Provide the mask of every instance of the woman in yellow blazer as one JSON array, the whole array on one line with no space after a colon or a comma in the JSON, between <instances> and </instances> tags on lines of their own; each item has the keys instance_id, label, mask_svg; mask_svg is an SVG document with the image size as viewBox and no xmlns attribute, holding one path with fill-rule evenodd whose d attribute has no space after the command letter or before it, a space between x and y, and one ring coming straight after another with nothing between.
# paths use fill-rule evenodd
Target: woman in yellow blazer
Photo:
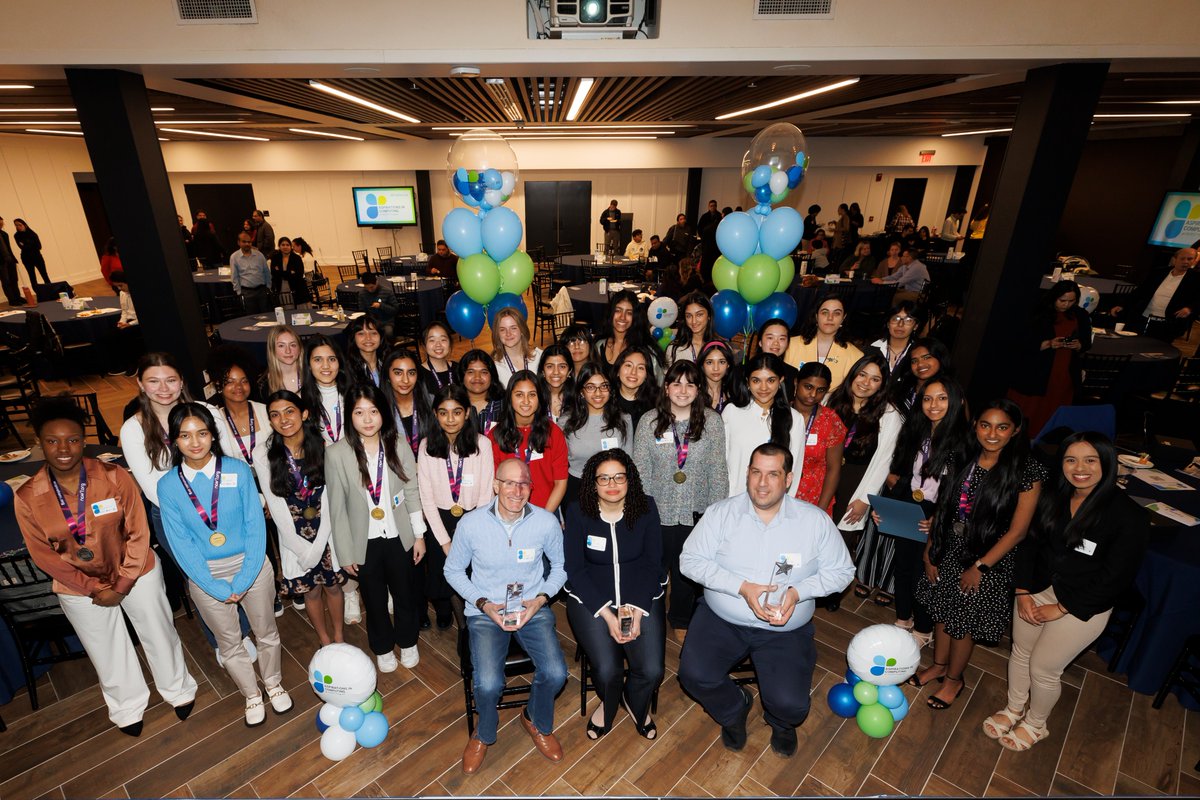
<instances>
[{"instance_id":1,"label":"woman in yellow blazer","mask_svg":"<svg viewBox=\"0 0 1200 800\"><path fill-rule=\"evenodd\" d=\"M844 381L851 368L864 355L857 347L846 341L844 329L846 310L841 298L831 296L824 299L805 322L796 338L792 338L784 355L784 361L797 369L807 362L816 361L825 365L830 371L832 378L829 388L830 393Z\"/></svg>"}]
</instances>

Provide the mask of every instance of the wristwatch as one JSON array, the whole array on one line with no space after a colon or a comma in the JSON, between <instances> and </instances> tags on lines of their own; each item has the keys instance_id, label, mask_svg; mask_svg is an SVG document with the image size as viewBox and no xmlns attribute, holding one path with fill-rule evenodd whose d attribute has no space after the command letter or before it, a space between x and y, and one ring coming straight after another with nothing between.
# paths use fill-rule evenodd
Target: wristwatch
<instances>
[{"instance_id":1,"label":"wristwatch","mask_svg":"<svg viewBox=\"0 0 1200 800\"><path fill-rule=\"evenodd\" d=\"M977 570L982 574L987 574L991 570L991 566L985 563L981 560L977 560L974 565Z\"/></svg>"},{"instance_id":2,"label":"wristwatch","mask_svg":"<svg viewBox=\"0 0 1200 800\"><path fill-rule=\"evenodd\" d=\"M475 605L478 610L482 612L484 611L484 606L488 603L488 599L485 597L481 597L476 601Z\"/></svg>"},{"instance_id":3,"label":"wristwatch","mask_svg":"<svg viewBox=\"0 0 1200 800\"><path fill-rule=\"evenodd\" d=\"M544 598L544 603L548 606L551 601L550 596L546 593L542 592L544 593L540 593L535 597Z\"/></svg>"}]
</instances>

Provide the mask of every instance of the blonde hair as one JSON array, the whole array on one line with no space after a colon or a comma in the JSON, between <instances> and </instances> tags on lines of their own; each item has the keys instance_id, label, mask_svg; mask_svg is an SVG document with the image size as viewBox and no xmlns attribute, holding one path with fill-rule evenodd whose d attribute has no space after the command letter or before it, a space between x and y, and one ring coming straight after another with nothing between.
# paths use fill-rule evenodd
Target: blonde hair
<instances>
[{"instance_id":1,"label":"blonde hair","mask_svg":"<svg viewBox=\"0 0 1200 800\"><path fill-rule=\"evenodd\" d=\"M491 328L491 333L493 346L492 357L497 360L505 357L505 348L499 337L498 329L503 319L512 318L516 324L521 336L521 346L524 358L528 358L533 354L527 322L517 309L510 307L505 307L496 313L494 323Z\"/></svg>"},{"instance_id":2,"label":"blonde hair","mask_svg":"<svg viewBox=\"0 0 1200 800\"><path fill-rule=\"evenodd\" d=\"M275 353L275 348L279 337L284 334L291 334L296 341L298 348L296 367L300 383L303 384L305 373L304 344L292 326L286 325L277 325L269 329L266 349L268 393L272 393L289 387L284 386L282 370Z\"/></svg>"}]
</instances>

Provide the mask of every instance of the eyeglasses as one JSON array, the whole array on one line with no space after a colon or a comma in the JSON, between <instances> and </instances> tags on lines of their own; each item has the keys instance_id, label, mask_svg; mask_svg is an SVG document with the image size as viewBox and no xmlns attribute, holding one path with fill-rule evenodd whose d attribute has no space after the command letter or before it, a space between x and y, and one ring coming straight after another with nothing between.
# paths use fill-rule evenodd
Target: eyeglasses
<instances>
[{"instance_id":1,"label":"eyeglasses","mask_svg":"<svg viewBox=\"0 0 1200 800\"><path fill-rule=\"evenodd\" d=\"M502 488L509 490L515 489L522 492L531 488L532 483L527 481L516 481L497 479L497 483L499 483Z\"/></svg>"},{"instance_id":2,"label":"eyeglasses","mask_svg":"<svg viewBox=\"0 0 1200 800\"><path fill-rule=\"evenodd\" d=\"M585 384L583 387L583 391L588 394L606 393L610 391L610 383L603 383L601 384Z\"/></svg>"},{"instance_id":3,"label":"eyeglasses","mask_svg":"<svg viewBox=\"0 0 1200 800\"><path fill-rule=\"evenodd\" d=\"M607 486L611 484L622 486L627 483L628 477L626 473L619 473L611 475L596 475L595 479L597 486Z\"/></svg>"},{"instance_id":4,"label":"eyeglasses","mask_svg":"<svg viewBox=\"0 0 1200 800\"><path fill-rule=\"evenodd\" d=\"M895 316L890 319L890 322L898 324L906 324L915 323L915 319L913 317L905 316Z\"/></svg>"}]
</instances>

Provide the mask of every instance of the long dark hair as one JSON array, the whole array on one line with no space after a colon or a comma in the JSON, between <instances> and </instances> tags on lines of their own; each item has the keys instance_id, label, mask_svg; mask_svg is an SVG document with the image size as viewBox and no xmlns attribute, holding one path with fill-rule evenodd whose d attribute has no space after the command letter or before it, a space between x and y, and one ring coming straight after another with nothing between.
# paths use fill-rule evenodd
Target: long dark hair
<instances>
[{"instance_id":1,"label":"long dark hair","mask_svg":"<svg viewBox=\"0 0 1200 800\"><path fill-rule=\"evenodd\" d=\"M1064 314L1073 319L1078 317L1080 309L1078 303L1081 297L1081 291L1080 286L1077 282L1068 280L1060 280L1047 291L1035 310L1034 319L1042 320L1046 319L1053 320L1056 314L1055 303L1063 296L1067 294L1074 294L1075 302Z\"/></svg>"},{"instance_id":2,"label":"long dark hair","mask_svg":"<svg viewBox=\"0 0 1200 800\"><path fill-rule=\"evenodd\" d=\"M651 344L648 323L644 317L639 321L638 317L640 305L637 296L632 290L625 289L610 295L601 339L611 340L614 336L612 321L616 306L621 302L628 302L632 308L633 320L626 334L624 343L626 348L638 346L646 346Z\"/></svg>"},{"instance_id":3,"label":"long dark hair","mask_svg":"<svg viewBox=\"0 0 1200 800\"><path fill-rule=\"evenodd\" d=\"M380 347L376 352L376 359L380 373L380 386L383 382L383 371L381 354L382 348L386 343L383 333L373 318L365 314L360 317L350 321L345 331L347 346L347 356L348 366L353 378L359 382L365 381L372 382L370 376L369 369L355 342L355 337L358 332L368 329L373 329L380 337Z\"/></svg>"},{"instance_id":4,"label":"long dark hair","mask_svg":"<svg viewBox=\"0 0 1200 800\"><path fill-rule=\"evenodd\" d=\"M600 464L610 461L617 462L625 468L627 477L627 494L624 501L623 521L628 529L632 529L637 520L648 512L650 502L644 490L638 469L630 455L620 447L597 453L590 457L583 468L578 502L582 513L592 519L600 519L599 499L596 487L596 471Z\"/></svg>"},{"instance_id":5,"label":"long dark hair","mask_svg":"<svg viewBox=\"0 0 1200 800\"><path fill-rule=\"evenodd\" d=\"M137 398L139 419L144 438L144 447L153 467L157 469L163 469L171 462L172 454L169 435L167 444L163 442L161 429L149 398L144 391L140 391ZM176 361L170 353L162 352L152 352L144 354L139 360L137 367L137 377L139 381L143 379L145 372L154 367L166 367L175 371L180 378L180 394L178 403L190 403L192 398Z\"/></svg>"},{"instance_id":6,"label":"long dark hair","mask_svg":"<svg viewBox=\"0 0 1200 800\"><path fill-rule=\"evenodd\" d=\"M504 389L500 383L494 360L488 352L481 349L475 348L466 352L455 366L455 378L457 383L464 383L464 375L469 366L476 362L482 362L487 368L491 377L487 400L489 402L504 399Z\"/></svg>"},{"instance_id":7,"label":"long dark hair","mask_svg":"<svg viewBox=\"0 0 1200 800\"><path fill-rule=\"evenodd\" d=\"M613 386L613 393L614 401L620 397L620 386L619 373L624 363L636 354L640 354L646 362L646 378L638 388L634 401L649 409L654 406L658 398L659 390L655 369L657 361L656 348L631 345L621 352L609 371L609 376Z\"/></svg>"},{"instance_id":8,"label":"long dark hair","mask_svg":"<svg viewBox=\"0 0 1200 800\"><path fill-rule=\"evenodd\" d=\"M417 371L417 379L412 392L413 400L413 413L417 417L418 433L423 438L436 426L431 405L422 387L420 376L421 365L415 352L403 348L394 348L380 361L381 379L381 388L387 400L387 408L397 425L401 425L400 416L395 397L395 393L390 384L390 375L394 361L406 359L411 360Z\"/></svg>"},{"instance_id":9,"label":"long dark hair","mask_svg":"<svg viewBox=\"0 0 1200 800\"><path fill-rule=\"evenodd\" d=\"M891 377L891 402L899 409L906 409L910 407L910 398L916 391L918 380L912 370L912 354L916 350L924 347L939 363L939 369L930 379L944 377L954 378L955 373L948 350L941 340L931 337L925 337L911 340L907 351L898 363ZM917 405L914 400L911 405Z\"/></svg>"},{"instance_id":10,"label":"long dark hair","mask_svg":"<svg viewBox=\"0 0 1200 800\"><path fill-rule=\"evenodd\" d=\"M307 408L300 396L289 390L279 390L268 396L266 403L268 411L273 403L284 402L290 403L309 416L302 422L303 440L303 460L301 471L310 488L314 489L324 485L324 474L323 469L325 446L315 414ZM298 489L288 463L288 448L283 438L273 430L267 440L267 455L270 471L270 491L280 497L287 497Z\"/></svg>"},{"instance_id":11,"label":"long dark hair","mask_svg":"<svg viewBox=\"0 0 1200 800\"><path fill-rule=\"evenodd\" d=\"M861 457L873 450L876 444L880 421L889 405L886 389L889 375L887 359L874 348L872 352L857 360L852 366L844 380L828 397L827 406L854 430L853 436L846 449L846 456ZM852 383L867 365L875 365L880 371L882 382L877 392L866 400L858 413L854 412L854 396L852 392Z\"/></svg>"},{"instance_id":12,"label":"long dark hair","mask_svg":"<svg viewBox=\"0 0 1200 800\"><path fill-rule=\"evenodd\" d=\"M233 367L240 368L246 376L252 388L257 384L259 369L253 356L243 347L233 344L222 344L210 350L206 363L206 370L216 391L212 399L213 403L220 407L225 407L223 387Z\"/></svg>"},{"instance_id":13,"label":"long dark hair","mask_svg":"<svg viewBox=\"0 0 1200 800\"><path fill-rule=\"evenodd\" d=\"M183 460L183 455L176 442L180 434L180 428L185 420L192 417L200 419L204 424L210 435L211 444L210 453L219 460L224 455L222 450L216 421L209 410L204 404L189 401L178 403L171 411L168 418L168 437L170 441L171 462L172 466L179 466Z\"/></svg>"},{"instance_id":14,"label":"long dark hair","mask_svg":"<svg viewBox=\"0 0 1200 800\"><path fill-rule=\"evenodd\" d=\"M544 377L544 368L549 358L554 357L560 357L565 360L568 368L568 376L561 387L560 392L564 401L564 408L569 407L575 394L575 383L576 377L573 359L566 345L561 343L554 343L543 349L538 368L538 378L539 388L545 391L548 399L550 395L550 388Z\"/></svg>"},{"instance_id":15,"label":"long dark hair","mask_svg":"<svg viewBox=\"0 0 1200 800\"><path fill-rule=\"evenodd\" d=\"M398 454L399 438L397 434L397 428L382 391L372 384L356 384L344 396L345 411L344 436L349 442L356 456L363 487L370 486L373 479L369 472L362 440L353 424L353 410L359 400L366 399L379 410L382 423L380 434L380 445L383 449L388 467L403 481L409 480L402 468Z\"/></svg>"},{"instance_id":16,"label":"long dark hair","mask_svg":"<svg viewBox=\"0 0 1200 800\"><path fill-rule=\"evenodd\" d=\"M792 410L786 399L786 392L783 387L784 371L784 361L772 353L759 352L746 363L745 376L748 383L753 373L760 370L769 370L778 377L779 383L771 408L770 442L785 448L790 448L790 437L793 420L791 414Z\"/></svg>"},{"instance_id":17,"label":"long dark hair","mask_svg":"<svg viewBox=\"0 0 1200 800\"><path fill-rule=\"evenodd\" d=\"M587 402L584 387L591 378L598 376L610 384L609 399L602 411L603 431L614 431L627 440L631 434L627 429L624 417L618 407L616 395L617 389L601 366L592 362L587 362L580 368L578 376L578 390L573 397L568 416L563 429L564 435L569 436L585 426L590 415L590 408ZM543 391L539 385L539 398Z\"/></svg>"},{"instance_id":18,"label":"long dark hair","mask_svg":"<svg viewBox=\"0 0 1200 800\"><path fill-rule=\"evenodd\" d=\"M712 398L709 392L706 374L702 366L712 350L718 350L726 359L728 366L726 373L721 383L721 391L728 403L740 407L745 407L750 400L748 393L747 385L741 374L741 367L735 359L733 352L728 343L720 340L708 342L698 355L698 364L700 368L702 377L701 388L710 405L716 398Z\"/></svg>"},{"instance_id":19,"label":"long dark hair","mask_svg":"<svg viewBox=\"0 0 1200 800\"><path fill-rule=\"evenodd\" d=\"M687 434L690 441L698 441L702 438L705 424L705 412L708 408L705 387L706 379L699 365L692 361L680 360L675 362L668 368L664 377L664 385L655 408L656 413L654 435L657 440L662 438L674 419L666 386L682 378L686 379L697 386L697 395L690 408Z\"/></svg>"},{"instance_id":20,"label":"long dark hair","mask_svg":"<svg viewBox=\"0 0 1200 800\"><path fill-rule=\"evenodd\" d=\"M846 345L846 327L844 323L847 317L846 312L846 302L838 295L827 295L821 299L808 315L799 330L799 335L806 345L811 344L817 335L818 331L817 319L821 308L826 302L835 301L843 308L843 324L834 332L834 340L837 345L842 346Z\"/></svg>"},{"instance_id":21,"label":"long dark hair","mask_svg":"<svg viewBox=\"0 0 1200 800\"><path fill-rule=\"evenodd\" d=\"M1042 489L1033 522L1030 527L1030 536L1044 541L1058 536L1064 537L1066 548L1072 549L1076 547L1103 523L1104 516L1114 498L1118 496L1117 477L1117 455L1112 442L1103 434L1092 431L1075 432L1065 438L1059 446L1056 461L1057 469L1052 472ZM1094 448L1099 457L1102 472L1100 481L1085 498L1073 517L1070 512L1070 501L1076 490L1066 478L1062 468L1063 461L1069 448L1076 443L1084 443Z\"/></svg>"},{"instance_id":22,"label":"long dark hair","mask_svg":"<svg viewBox=\"0 0 1200 800\"><path fill-rule=\"evenodd\" d=\"M707 313L707 320L703 335L703 341L707 343L715 339L716 335L714 331L714 311L711 301L699 291L694 291L687 294L679 300L678 305L679 310L677 319L674 325L675 337L667 350L673 354L692 345L693 334L686 322L686 310L688 305L697 305L703 308Z\"/></svg>"},{"instance_id":23,"label":"long dark hair","mask_svg":"<svg viewBox=\"0 0 1200 800\"><path fill-rule=\"evenodd\" d=\"M455 439L453 451L460 459L472 456L479 452L478 440L480 435L477 412L471 404L467 390L460 384L447 384L437 390L432 401L435 417L435 421L428 430L425 441L427 455L437 458L449 458L450 446L448 437L436 421L436 410L444 402L448 400L457 403L464 408L466 414L463 427Z\"/></svg>"},{"instance_id":24,"label":"long dark hair","mask_svg":"<svg viewBox=\"0 0 1200 800\"><path fill-rule=\"evenodd\" d=\"M316 349L323 346L331 348L338 361L338 372L334 382L339 395L344 399L355 381L349 370L345 357L337 343L326 335L318 334L309 337L305 342L302 396L307 408L313 413L319 414L322 407L319 386L310 365L312 356ZM348 412L344 412L344 417L348 416Z\"/></svg>"},{"instance_id":25,"label":"long dark hair","mask_svg":"<svg viewBox=\"0 0 1200 800\"><path fill-rule=\"evenodd\" d=\"M913 462L924 441L930 439L930 452L921 469L921 478L938 478L953 465L964 463L969 446L970 424L967 416L963 389L955 380L938 376L926 382L924 389L936 384L944 387L948 397L947 413L935 430L931 422L923 412L919 397L908 413L901 430L890 468L891 474L902 475L910 474Z\"/></svg>"},{"instance_id":26,"label":"long dark hair","mask_svg":"<svg viewBox=\"0 0 1200 800\"><path fill-rule=\"evenodd\" d=\"M493 429L494 440L503 452L516 454L521 441L521 434L516 422L511 395L519 382L528 381L536 387L539 407L534 416L529 435L528 444L531 449L543 453L550 442L552 424L547 413L541 413L549 403L543 390L539 387L536 375L531 370L519 370L513 374L504 395L499 419Z\"/></svg>"}]
</instances>

